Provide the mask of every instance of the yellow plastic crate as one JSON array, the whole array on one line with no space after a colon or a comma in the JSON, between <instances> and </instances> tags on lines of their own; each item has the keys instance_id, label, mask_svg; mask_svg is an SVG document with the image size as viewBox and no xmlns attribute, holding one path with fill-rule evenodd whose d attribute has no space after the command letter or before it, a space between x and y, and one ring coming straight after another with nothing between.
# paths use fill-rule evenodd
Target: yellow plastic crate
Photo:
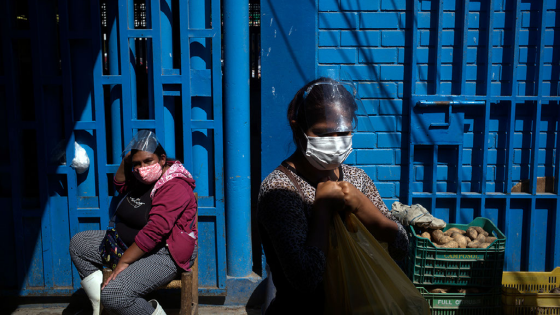
<instances>
[{"instance_id":1,"label":"yellow plastic crate","mask_svg":"<svg viewBox=\"0 0 560 315\"><path fill-rule=\"evenodd\" d=\"M545 314L549 315L556 314L560 315L560 293L547 293L552 289L556 287L560 287L560 267L556 267L552 272L504 272L502 279L502 294L503 314L513 314L517 315L534 314ZM545 293L538 293L542 289Z\"/></svg>"}]
</instances>

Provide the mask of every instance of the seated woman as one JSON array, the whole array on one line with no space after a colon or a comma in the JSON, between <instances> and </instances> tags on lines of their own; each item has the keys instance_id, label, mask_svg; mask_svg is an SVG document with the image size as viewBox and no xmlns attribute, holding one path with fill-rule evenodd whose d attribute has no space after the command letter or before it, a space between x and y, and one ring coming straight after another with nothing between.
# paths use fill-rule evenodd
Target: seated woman
<instances>
[{"instance_id":1,"label":"seated woman","mask_svg":"<svg viewBox=\"0 0 560 315\"><path fill-rule=\"evenodd\" d=\"M404 227L390 214L371 179L362 169L342 164L352 150L352 132L356 126L358 105L353 94L352 86L327 78L321 78L307 84L296 93L288 108L288 119L297 148L293 154L263 180L260 188L257 217L264 250L276 290L276 296L265 314L322 314L324 310L324 298L323 275L325 271L329 225L332 221L332 216L341 211L352 211L378 241L388 242L390 255L396 260L403 259L407 252L408 240Z\"/></svg>"},{"instance_id":2,"label":"seated woman","mask_svg":"<svg viewBox=\"0 0 560 315\"><path fill-rule=\"evenodd\" d=\"M183 270L188 270L192 265L196 256L196 245L198 233L195 222L197 207L194 194L195 182L191 175L180 162L169 160L164 150L157 140L153 132L143 130L138 133L129 144L125 152L129 150L120 165L114 179L114 183L122 198L116 209L117 222L115 227L119 237L128 247L116 265L110 278L102 285L102 267L107 263L102 257L99 250L106 231L93 230L80 232L73 237L70 244L71 257L82 279L82 285L93 306L95 315L99 314L100 302L113 313L134 315L149 314L166 314L156 300L146 301L143 296L174 279Z\"/></svg>"}]
</instances>

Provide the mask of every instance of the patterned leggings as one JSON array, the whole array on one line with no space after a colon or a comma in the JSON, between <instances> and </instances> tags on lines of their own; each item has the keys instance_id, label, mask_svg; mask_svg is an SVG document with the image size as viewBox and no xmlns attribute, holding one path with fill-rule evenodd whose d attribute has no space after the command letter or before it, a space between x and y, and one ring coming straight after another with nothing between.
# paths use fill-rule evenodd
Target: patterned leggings
<instances>
[{"instance_id":1,"label":"patterned leggings","mask_svg":"<svg viewBox=\"0 0 560 315\"><path fill-rule=\"evenodd\" d=\"M164 246L155 252L147 254L132 264L123 271L101 291L101 304L113 314L132 315L150 315L156 310L142 296L168 283L175 278L180 270L169 253L168 248ZM99 246L104 237L106 231L94 230L77 233L70 242L70 255L82 279L96 271L102 269L103 263L102 258L98 251Z\"/></svg>"}]
</instances>

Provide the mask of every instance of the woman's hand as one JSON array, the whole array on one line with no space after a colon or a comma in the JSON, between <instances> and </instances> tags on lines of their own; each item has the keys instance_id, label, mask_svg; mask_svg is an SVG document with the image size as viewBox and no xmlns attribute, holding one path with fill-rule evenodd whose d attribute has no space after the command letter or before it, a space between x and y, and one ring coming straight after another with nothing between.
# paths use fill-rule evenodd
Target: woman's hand
<instances>
[{"instance_id":1,"label":"woman's hand","mask_svg":"<svg viewBox=\"0 0 560 315\"><path fill-rule=\"evenodd\" d=\"M345 209L350 211L353 213L357 213L363 206L364 202L364 198L368 198L361 192L355 186L348 182L343 181L336 183L339 185L344 196L344 202L346 207Z\"/></svg>"},{"instance_id":2,"label":"woman's hand","mask_svg":"<svg viewBox=\"0 0 560 315\"><path fill-rule=\"evenodd\" d=\"M115 269L112 273L110 277L103 283L101 290L103 290L111 280L115 279L117 275L127 268L129 265L128 263L122 262L122 259L117 265Z\"/></svg>"},{"instance_id":3,"label":"woman's hand","mask_svg":"<svg viewBox=\"0 0 560 315\"><path fill-rule=\"evenodd\" d=\"M333 213L340 210L344 208L345 203L344 198L344 194L341 187L337 182L331 181L327 181L318 183L316 191L314 206L319 207L328 210Z\"/></svg>"},{"instance_id":4,"label":"woman's hand","mask_svg":"<svg viewBox=\"0 0 560 315\"><path fill-rule=\"evenodd\" d=\"M341 188L341 190L344 194L345 210L350 211L355 214L355 215L377 240L390 243L393 242L399 229L397 224L385 216L373 203L369 198L350 183L342 181L337 183Z\"/></svg>"},{"instance_id":5,"label":"woman's hand","mask_svg":"<svg viewBox=\"0 0 560 315\"><path fill-rule=\"evenodd\" d=\"M107 285L110 281L115 279L117 275L123 271L133 263L142 257L146 253L140 249L134 242L125 252L120 259L117 265L113 271L111 275L103 284L102 289Z\"/></svg>"}]
</instances>

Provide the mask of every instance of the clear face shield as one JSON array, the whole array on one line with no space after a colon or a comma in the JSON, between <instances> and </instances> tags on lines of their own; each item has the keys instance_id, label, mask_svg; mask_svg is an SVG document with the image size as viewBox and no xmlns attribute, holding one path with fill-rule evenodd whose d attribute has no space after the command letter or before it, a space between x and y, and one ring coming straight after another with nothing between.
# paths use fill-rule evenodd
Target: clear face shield
<instances>
[{"instance_id":1,"label":"clear face shield","mask_svg":"<svg viewBox=\"0 0 560 315\"><path fill-rule=\"evenodd\" d=\"M373 131L373 128L361 100L353 83L342 81L329 80L329 81L318 82L309 87L304 94L304 107L307 126L312 132L319 136L337 133L343 133L361 131ZM360 124L358 127L358 120Z\"/></svg>"},{"instance_id":2,"label":"clear face shield","mask_svg":"<svg viewBox=\"0 0 560 315\"><path fill-rule=\"evenodd\" d=\"M132 150L136 150L145 151L150 153L154 153L159 144L154 132L147 130L141 130L136 134L135 134L123 152L122 157Z\"/></svg>"}]
</instances>

